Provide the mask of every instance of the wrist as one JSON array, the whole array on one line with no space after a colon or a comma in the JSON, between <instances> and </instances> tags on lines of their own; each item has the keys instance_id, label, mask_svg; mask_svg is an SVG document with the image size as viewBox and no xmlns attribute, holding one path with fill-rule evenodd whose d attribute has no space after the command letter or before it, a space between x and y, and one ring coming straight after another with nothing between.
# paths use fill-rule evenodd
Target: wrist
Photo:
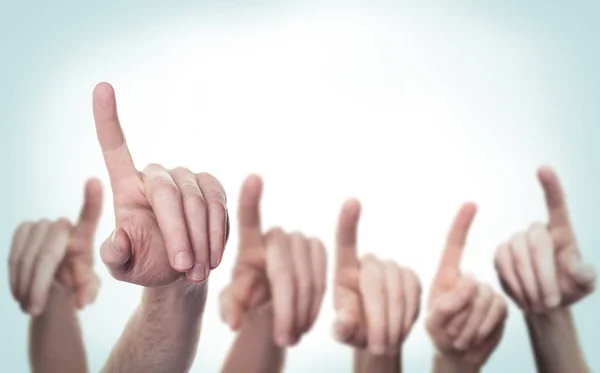
<instances>
[{"instance_id":1,"label":"wrist","mask_svg":"<svg viewBox=\"0 0 600 373\"><path fill-rule=\"evenodd\" d=\"M181 307L194 309L199 307L203 308L206 301L208 290L208 281L199 284L182 281L176 282L168 286L155 288L144 288L142 299L142 307L147 306L154 306L167 304L171 307Z\"/></svg>"},{"instance_id":2,"label":"wrist","mask_svg":"<svg viewBox=\"0 0 600 373\"><path fill-rule=\"evenodd\" d=\"M565 307L563 308L559 308L540 313L524 312L524 316L527 322L530 323L550 325L555 325L567 322L571 319L571 312L569 307Z\"/></svg>"},{"instance_id":3,"label":"wrist","mask_svg":"<svg viewBox=\"0 0 600 373\"><path fill-rule=\"evenodd\" d=\"M466 362L459 357L455 355L446 354L437 352L434 357L434 372L445 373L478 373L480 370L480 366L476 364L472 363Z\"/></svg>"}]
</instances>

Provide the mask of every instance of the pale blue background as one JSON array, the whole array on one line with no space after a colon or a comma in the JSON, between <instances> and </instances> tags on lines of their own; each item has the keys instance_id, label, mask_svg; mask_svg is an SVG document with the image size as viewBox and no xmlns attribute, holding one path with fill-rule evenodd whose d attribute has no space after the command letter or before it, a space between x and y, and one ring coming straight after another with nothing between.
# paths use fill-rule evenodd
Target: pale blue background
<instances>
[{"instance_id":1,"label":"pale blue background","mask_svg":"<svg viewBox=\"0 0 600 373\"><path fill-rule=\"evenodd\" d=\"M47 199L64 201L70 205L76 187L62 188L60 179L55 178L51 162L53 149L66 146L72 149L73 164L56 166L89 177L77 161L79 152L98 151L60 141L64 133L46 128L37 110L54 89L61 90L50 77L58 68L62 71L70 65L73 53L88 49L93 57L106 59L106 64L128 64L117 54L111 54L109 49L94 50L95 43L110 44L110 40L121 40L131 33L160 26L164 20L180 17L197 17L199 22L204 19L223 19L272 17L296 11L293 3L245 2L243 6L232 2L208 2L190 1L172 5L167 2L134 1L68 2L2 1L0 7L0 83L1 152L0 165L3 172L1 191L0 256L7 257L12 230L21 220L74 212L58 212L48 207ZM535 41L544 52L545 63L544 79L538 83L553 100L547 109L550 122L533 124L548 127L563 176L568 189L572 213L586 258L600 267L600 151L597 144L600 138L600 72L600 24L597 20L600 4L596 1L523 2L487 1L476 5L459 2L420 8L426 12L469 12L483 23L493 22ZM6 266L1 266L0 272L0 372L26 372L26 319L13 301L8 290ZM600 341L600 296L595 294L575 309L582 344L593 370L600 370L600 356L597 352ZM493 358L487 372L526 371L531 367L531 352L523 346L524 333L511 331L504 338L501 349ZM93 367L100 366L110 347L110 341L99 341L97 345L87 345ZM394 5L379 3L370 6L393 12L412 6L405 3ZM326 356L316 356L325 371L332 371L337 363ZM319 6L304 5L303 11L319 11ZM489 48L481 53L493 53L494 41L490 39ZM407 357L416 372L421 364ZM328 4L334 7L344 8L344 2ZM530 141L545 143L545 138L537 138ZM510 153L510 145L498 143ZM492 134L499 128L484 128ZM64 110L69 111L69 102L64 102Z\"/></svg>"}]
</instances>

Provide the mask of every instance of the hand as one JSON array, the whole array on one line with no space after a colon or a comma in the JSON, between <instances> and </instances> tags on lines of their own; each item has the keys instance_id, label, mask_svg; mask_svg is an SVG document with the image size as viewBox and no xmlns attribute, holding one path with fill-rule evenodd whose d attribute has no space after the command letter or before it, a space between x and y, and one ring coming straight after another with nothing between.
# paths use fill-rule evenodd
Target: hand
<instances>
[{"instance_id":1,"label":"hand","mask_svg":"<svg viewBox=\"0 0 600 373\"><path fill-rule=\"evenodd\" d=\"M483 365L501 338L507 314L507 307L504 298L493 290L489 285L479 283L471 277L461 274L460 263L466 242L468 232L476 213L476 205L468 203L462 206L452 225L437 273L432 284L428 305L429 313L426 323L427 330L440 354L449 359L459 361L469 365L479 367Z\"/></svg>"},{"instance_id":2,"label":"hand","mask_svg":"<svg viewBox=\"0 0 600 373\"><path fill-rule=\"evenodd\" d=\"M57 281L76 294L77 307L82 308L96 299L100 281L93 271L93 241L102 206L102 190L99 180L91 179L86 183L84 204L78 222L74 227L68 219L62 218L55 221L44 219L35 223L27 222L21 224L15 231L9 260L10 283L13 296L20 304L22 310L36 316L45 310L53 282Z\"/></svg>"},{"instance_id":3,"label":"hand","mask_svg":"<svg viewBox=\"0 0 600 373\"><path fill-rule=\"evenodd\" d=\"M326 274L326 256L324 246L318 239L305 237L299 233L287 234L279 228L270 229L265 235L261 230L259 204L262 191L262 180L257 176L250 176L243 184L240 197L238 214L239 238L239 251L234 267L231 283L221 294L221 316L234 331L240 327L244 314L256 310L263 305L270 303L273 308L274 320L274 338L277 344L282 347L289 346L297 343L303 334L309 331L317 317L325 290Z\"/></svg>"},{"instance_id":4,"label":"hand","mask_svg":"<svg viewBox=\"0 0 600 373\"><path fill-rule=\"evenodd\" d=\"M544 190L549 216L549 224L537 223L532 224L528 231L515 234L510 241L500 246L496 253L495 264L504 289L525 312L543 313L556 308L569 306L592 292L595 286L596 271L593 266L584 263L571 225L563 191L557 176L551 169L544 167L538 171L538 178Z\"/></svg>"},{"instance_id":5,"label":"hand","mask_svg":"<svg viewBox=\"0 0 600 373\"><path fill-rule=\"evenodd\" d=\"M337 315L334 325L334 337L341 342L359 348L368 347L371 354L397 356L401 345L407 337L419 313L421 287L416 274L410 269L402 267L392 261L381 261L369 254L359 261L357 257L357 228L360 212L360 203L355 200L349 200L343 207L340 215L337 232L335 285L334 292L334 305Z\"/></svg>"},{"instance_id":6,"label":"hand","mask_svg":"<svg viewBox=\"0 0 600 373\"><path fill-rule=\"evenodd\" d=\"M186 278L192 282L203 282L208 278L210 270L216 268L221 261L228 233L228 221L226 205L226 195L219 181L208 173L196 174L185 168L168 170L157 164L150 164L140 173L134 166L118 117L114 91L108 83L101 83L94 89L93 102L94 116L98 138L110 178L113 193L116 228L112 235L103 244L100 251L102 259L116 279L148 287L161 287Z\"/></svg>"}]
</instances>

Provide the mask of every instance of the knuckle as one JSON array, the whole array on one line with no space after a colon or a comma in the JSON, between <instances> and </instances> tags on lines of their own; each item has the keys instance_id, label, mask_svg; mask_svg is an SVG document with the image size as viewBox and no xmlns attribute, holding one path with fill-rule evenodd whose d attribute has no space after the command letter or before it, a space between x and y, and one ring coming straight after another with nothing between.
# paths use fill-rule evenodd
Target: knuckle
<instances>
[{"instance_id":1,"label":"knuckle","mask_svg":"<svg viewBox=\"0 0 600 373\"><path fill-rule=\"evenodd\" d=\"M270 276L272 277L274 281L280 282L288 285L294 283L294 277L290 270L284 265L280 264L276 264L269 267Z\"/></svg>"},{"instance_id":2,"label":"knuckle","mask_svg":"<svg viewBox=\"0 0 600 373\"><path fill-rule=\"evenodd\" d=\"M206 202L199 190L181 190L182 194L182 199L184 203L187 207L186 208L192 212L201 212L206 210Z\"/></svg>"},{"instance_id":3,"label":"knuckle","mask_svg":"<svg viewBox=\"0 0 600 373\"><path fill-rule=\"evenodd\" d=\"M271 227L266 233L267 236L271 236L273 237L280 238L287 235L286 234L285 231L280 227Z\"/></svg>"},{"instance_id":4,"label":"knuckle","mask_svg":"<svg viewBox=\"0 0 600 373\"><path fill-rule=\"evenodd\" d=\"M176 167L170 172L177 175L179 175L193 174L189 169L181 166L180 166Z\"/></svg>"},{"instance_id":5,"label":"knuckle","mask_svg":"<svg viewBox=\"0 0 600 373\"><path fill-rule=\"evenodd\" d=\"M178 198L180 197L180 193L177 187L171 180L161 179L156 182L154 189L153 198L157 200L162 200L167 199Z\"/></svg>"},{"instance_id":6,"label":"knuckle","mask_svg":"<svg viewBox=\"0 0 600 373\"><path fill-rule=\"evenodd\" d=\"M146 165L143 172L145 173L159 171L165 169L160 164L154 163L150 163Z\"/></svg>"},{"instance_id":7,"label":"knuckle","mask_svg":"<svg viewBox=\"0 0 600 373\"><path fill-rule=\"evenodd\" d=\"M72 223L71 222L68 218L62 217L63 218L59 218L54 224L54 227L59 230L62 231L70 231L72 227Z\"/></svg>"},{"instance_id":8,"label":"knuckle","mask_svg":"<svg viewBox=\"0 0 600 373\"><path fill-rule=\"evenodd\" d=\"M535 233L537 231L542 231L546 230L546 225L540 222L533 222L530 226L528 231L531 235L531 233Z\"/></svg>"}]
</instances>

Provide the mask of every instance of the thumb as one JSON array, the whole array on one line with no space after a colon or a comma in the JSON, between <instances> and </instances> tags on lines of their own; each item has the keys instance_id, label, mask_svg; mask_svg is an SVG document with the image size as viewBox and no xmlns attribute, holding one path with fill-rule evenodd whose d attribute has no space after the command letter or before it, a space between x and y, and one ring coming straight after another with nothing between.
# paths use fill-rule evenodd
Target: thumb
<instances>
[{"instance_id":1,"label":"thumb","mask_svg":"<svg viewBox=\"0 0 600 373\"><path fill-rule=\"evenodd\" d=\"M122 228L116 228L113 232L103 243L100 248L100 255L103 262L107 267L113 277L118 280L124 280L128 270L128 264L132 254L131 242L127 233Z\"/></svg>"},{"instance_id":2,"label":"thumb","mask_svg":"<svg viewBox=\"0 0 600 373\"><path fill-rule=\"evenodd\" d=\"M220 315L223 322L224 322L234 331L238 330L241 324L241 320L243 313L243 308L238 300L237 301L233 295L232 288L233 287L229 286L220 293L219 300Z\"/></svg>"},{"instance_id":3,"label":"thumb","mask_svg":"<svg viewBox=\"0 0 600 373\"><path fill-rule=\"evenodd\" d=\"M97 275L93 274L88 282L81 286L77 290L77 308L82 309L86 306L94 302L97 297L99 290L100 284L100 280Z\"/></svg>"}]
</instances>

